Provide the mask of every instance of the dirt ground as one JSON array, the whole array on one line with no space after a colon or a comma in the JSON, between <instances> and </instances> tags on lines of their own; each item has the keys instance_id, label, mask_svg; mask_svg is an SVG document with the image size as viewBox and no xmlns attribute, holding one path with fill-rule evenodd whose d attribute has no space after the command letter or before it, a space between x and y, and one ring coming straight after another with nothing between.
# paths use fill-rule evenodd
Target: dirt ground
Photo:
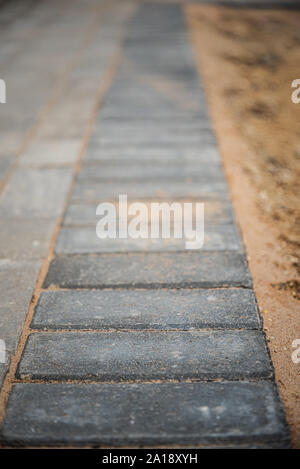
<instances>
[{"instance_id":1,"label":"dirt ground","mask_svg":"<svg viewBox=\"0 0 300 469\"><path fill-rule=\"evenodd\" d=\"M191 36L196 52L196 56L204 82L211 114L232 196L237 218L247 250L249 266L254 279L255 290L264 320L264 326L288 420L291 428L293 445L300 449L300 363L294 363L291 357L294 350L293 341L300 338L300 125L300 105L292 102L291 95L294 90L291 86L292 81L300 77L300 11L244 9L198 5L188 5L186 10Z\"/></svg>"}]
</instances>

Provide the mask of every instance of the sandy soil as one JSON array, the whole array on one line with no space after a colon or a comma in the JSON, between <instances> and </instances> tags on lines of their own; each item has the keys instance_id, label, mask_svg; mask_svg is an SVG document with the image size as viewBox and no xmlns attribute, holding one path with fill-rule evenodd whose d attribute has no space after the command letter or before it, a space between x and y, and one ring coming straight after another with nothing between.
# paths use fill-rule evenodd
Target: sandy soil
<instances>
[{"instance_id":1,"label":"sandy soil","mask_svg":"<svg viewBox=\"0 0 300 469\"><path fill-rule=\"evenodd\" d=\"M255 290L264 319L264 326L287 416L291 429L294 447L300 448L300 364L292 363L293 341L300 338L300 239L299 235L300 215L300 106L291 102L291 82L300 76L300 11L254 10L196 5L188 5L186 12L199 66L203 77L211 114L232 196L237 217L247 249L249 266L254 279Z\"/></svg>"}]
</instances>

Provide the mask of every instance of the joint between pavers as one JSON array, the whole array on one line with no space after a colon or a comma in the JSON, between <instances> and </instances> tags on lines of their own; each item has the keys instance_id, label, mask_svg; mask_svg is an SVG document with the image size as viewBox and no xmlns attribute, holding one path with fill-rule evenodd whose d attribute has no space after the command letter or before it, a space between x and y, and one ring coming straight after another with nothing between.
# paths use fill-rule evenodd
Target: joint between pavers
<instances>
[{"instance_id":1,"label":"joint between pavers","mask_svg":"<svg viewBox=\"0 0 300 469\"><path fill-rule=\"evenodd\" d=\"M274 374L270 374L267 378L267 376L251 378L206 378L202 379L196 378L172 379L168 378L164 379L150 379L104 380L69 378L41 378L43 377L35 378L31 378L26 375L22 375L13 379L12 386L19 384L79 384L77 385L94 384L98 385L107 384L117 385L146 384L162 384L166 383L181 384L204 383L255 383L268 382L273 384L276 383L274 379Z\"/></svg>"}]
</instances>

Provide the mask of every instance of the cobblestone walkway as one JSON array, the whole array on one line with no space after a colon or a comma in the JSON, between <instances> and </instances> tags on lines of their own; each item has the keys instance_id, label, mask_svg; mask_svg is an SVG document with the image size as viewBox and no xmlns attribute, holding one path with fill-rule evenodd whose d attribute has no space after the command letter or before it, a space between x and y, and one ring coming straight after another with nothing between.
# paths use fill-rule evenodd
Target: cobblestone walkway
<instances>
[{"instance_id":1,"label":"cobblestone walkway","mask_svg":"<svg viewBox=\"0 0 300 469\"><path fill-rule=\"evenodd\" d=\"M76 165L76 179L57 238L53 256L27 329L11 383L1 435L6 444L39 445L104 445L108 446L163 445L221 447L283 447L289 445L289 435L276 386L240 236L235 224L221 164L180 5L139 5L127 23L120 62L100 108L94 117L94 125L80 166ZM186 251L181 240L108 239L100 241L95 234L97 203L118 200L119 194L128 194L128 201L205 202L205 242L202 250ZM83 87L94 71L86 54L86 65L81 76ZM100 36L90 49L91 62L95 48L102 48ZM54 189L61 191L57 180Z\"/></svg>"}]
</instances>

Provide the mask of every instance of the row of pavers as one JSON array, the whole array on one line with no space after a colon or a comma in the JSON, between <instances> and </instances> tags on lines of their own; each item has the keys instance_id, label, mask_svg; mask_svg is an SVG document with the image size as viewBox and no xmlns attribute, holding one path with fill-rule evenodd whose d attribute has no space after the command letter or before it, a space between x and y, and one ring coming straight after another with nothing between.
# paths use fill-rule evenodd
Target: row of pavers
<instances>
[{"instance_id":1,"label":"row of pavers","mask_svg":"<svg viewBox=\"0 0 300 469\"><path fill-rule=\"evenodd\" d=\"M5 442L37 445L190 445L212 447L284 447L289 445L289 436L276 385L242 245L234 221L223 174L202 91L198 81L181 10L175 5L143 5L131 22L124 46L122 63L101 110L56 244L56 256L50 266L31 326L32 330L17 370L17 383L12 390L2 431ZM129 200L146 202L195 200L204 202L209 207L205 246L200 251L185 251L182 244L169 240L144 243L140 240L97 240L95 231L97 202L117 199L120 194L127 194Z\"/></svg>"},{"instance_id":2,"label":"row of pavers","mask_svg":"<svg viewBox=\"0 0 300 469\"><path fill-rule=\"evenodd\" d=\"M10 366L10 360L16 353L20 336L43 261L47 256L58 218L62 216L66 198L69 192L72 179L73 168L81 151L82 141L99 92L99 85L103 86L113 57L118 53L124 25L132 13L132 4L126 1L105 3L94 0L75 0L71 3L61 0L49 2L38 2L26 0L20 2L3 2L0 9L0 50L1 78L5 80L7 87L7 102L0 105L0 216L1 220L0 239L0 339L5 345L5 361L0 359L0 388L4 382Z\"/></svg>"}]
</instances>

